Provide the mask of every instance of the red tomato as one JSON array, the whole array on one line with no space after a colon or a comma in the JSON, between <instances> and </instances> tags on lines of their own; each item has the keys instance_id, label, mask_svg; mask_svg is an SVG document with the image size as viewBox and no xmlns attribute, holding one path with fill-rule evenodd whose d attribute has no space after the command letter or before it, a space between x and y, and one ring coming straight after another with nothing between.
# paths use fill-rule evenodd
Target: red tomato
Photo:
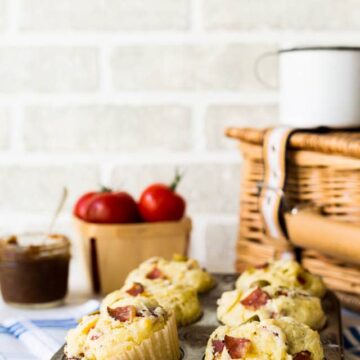
<instances>
[{"instance_id":1,"label":"red tomato","mask_svg":"<svg viewBox=\"0 0 360 360\"><path fill-rule=\"evenodd\" d=\"M105 192L92 193L92 197L90 192L81 197L75 206L74 210L74 214L86 221L94 223L114 224L119 223L131 223L138 222L140 218L136 202L127 192L119 192L103 191Z\"/></svg>"},{"instance_id":2,"label":"red tomato","mask_svg":"<svg viewBox=\"0 0 360 360\"><path fill-rule=\"evenodd\" d=\"M89 192L87 193L86 193L80 197L75 205L74 210L74 214L78 217L84 220L86 219L87 210L88 208L88 204L93 197L99 193L93 192Z\"/></svg>"},{"instance_id":3,"label":"red tomato","mask_svg":"<svg viewBox=\"0 0 360 360\"><path fill-rule=\"evenodd\" d=\"M139 210L143 220L148 222L169 221L178 221L184 216L186 205L185 200L174 191L181 178L178 173L173 184L169 186L162 184L154 184L145 189L140 198L139 203Z\"/></svg>"}]
</instances>

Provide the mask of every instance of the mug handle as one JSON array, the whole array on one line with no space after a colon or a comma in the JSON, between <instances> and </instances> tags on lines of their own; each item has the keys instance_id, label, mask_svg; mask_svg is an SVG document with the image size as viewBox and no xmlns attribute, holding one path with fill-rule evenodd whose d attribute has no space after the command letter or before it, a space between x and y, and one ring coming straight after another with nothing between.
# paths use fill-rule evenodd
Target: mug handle
<instances>
[{"instance_id":1,"label":"mug handle","mask_svg":"<svg viewBox=\"0 0 360 360\"><path fill-rule=\"evenodd\" d=\"M253 69L255 77L259 82L267 88L274 90L278 90L278 84L272 84L264 79L261 74L261 65L264 60L275 56L279 56L277 52L266 52L259 56L255 61Z\"/></svg>"}]
</instances>

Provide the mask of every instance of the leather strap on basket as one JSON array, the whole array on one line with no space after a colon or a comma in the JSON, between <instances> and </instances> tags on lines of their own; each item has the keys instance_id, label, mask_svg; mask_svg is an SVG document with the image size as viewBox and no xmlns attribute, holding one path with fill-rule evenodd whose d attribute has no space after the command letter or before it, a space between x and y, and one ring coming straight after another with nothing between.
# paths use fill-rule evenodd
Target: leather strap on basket
<instances>
[{"instance_id":1,"label":"leather strap on basket","mask_svg":"<svg viewBox=\"0 0 360 360\"><path fill-rule=\"evenodd\" d=\"M263 147L264 163L264 184L263 184L260 196L260 207L265 227L265 232L268 237L278 240L283 243L287 242L285 233L279 219L281 203L283 198L286 175L286 147L290 136L295 129L287 127L278 127L267 131L265 135Z\"/></svg>"}]
</instances>

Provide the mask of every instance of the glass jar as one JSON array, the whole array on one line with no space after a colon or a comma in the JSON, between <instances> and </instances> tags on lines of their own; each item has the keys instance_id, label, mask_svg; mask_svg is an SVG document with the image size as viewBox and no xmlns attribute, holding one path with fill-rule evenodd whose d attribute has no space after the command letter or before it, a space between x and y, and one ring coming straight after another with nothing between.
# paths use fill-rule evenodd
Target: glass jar
<instances>
[{"instance_id":1,"label":"glass jar","mask_svg":"<svg viewBox=\"0 0 360 360\"><path fill-rule=\"evenodd\" d=\"M67 288L70 256L70 244L69 240L66 236L54 234L32 233L23 234L0 239L0 285L3 298L6 303L17 306L44 307L56 306L62 302L67 292Z\"/></svg>"}]
</instances>

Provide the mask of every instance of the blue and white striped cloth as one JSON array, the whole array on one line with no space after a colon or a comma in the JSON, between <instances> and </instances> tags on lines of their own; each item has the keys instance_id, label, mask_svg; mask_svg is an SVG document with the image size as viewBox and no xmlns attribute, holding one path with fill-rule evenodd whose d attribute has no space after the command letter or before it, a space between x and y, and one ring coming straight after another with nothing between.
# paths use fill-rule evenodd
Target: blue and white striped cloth
<instances>
[{"instance_id":1,"label":"blue and white striped cloth","mask_svg":"<svg viewBox=\"0 0 360 360\"><path fill-rule=\"evenodd\" d=\"M344 338L344 346L346 350L346 359L352 360L356 360L360 359L360 327L354 326L351 326L344 328L343 332Z\"/></svg>"},{"instance_id":2,"label":"blue and white striped cloth","mask_svg":"<svg viewBox=\"0 0 360 360\"><path fill-rule=\"evenodd\" d=\"M22 316L9 318L2 321L0 325L0 360L49 360L56 351L63 345L66 333L71 328L75 327L78 319L87 314L97 310L100 303L96 300L90 300L82 305L68 309L62 313L62 318L58 311L53 318L50 313L46 318L33 317L29 319Z\"/></svg>"},{"instance_id":3,"label":"blue and white striped cloth","mask_svg":"<svg viewBox=\"0 0 360 360\"><path fill-rule=\"evenodd\" d=\"M77 325L77 319L98 309L100 303L96 300L90 300L84 304L67 311L65 317L59 317L35 318L30 320L22 317L12 318L4 320L0 326L0 360L49 360L56 351L63 345L66 332ZM360 360L360 325L349 325L348 319L344 325L344 344L346 352L345 360ZM351 324L355 316L346 315Z\"/></svg>"}]
</instances>

